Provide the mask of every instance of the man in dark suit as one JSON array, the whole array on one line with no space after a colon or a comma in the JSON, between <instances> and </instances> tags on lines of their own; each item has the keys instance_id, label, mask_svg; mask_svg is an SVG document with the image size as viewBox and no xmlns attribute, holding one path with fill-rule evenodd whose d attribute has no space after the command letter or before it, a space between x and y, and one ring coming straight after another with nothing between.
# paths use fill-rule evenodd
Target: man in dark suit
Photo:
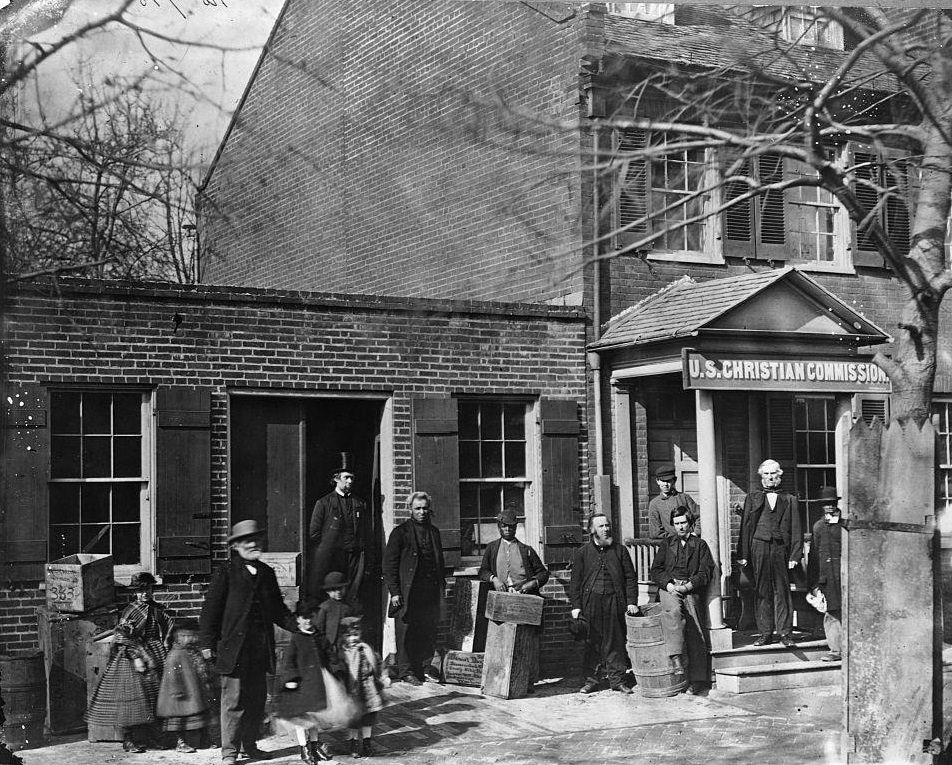
<instances>
[{"instance_id":1,"label":"man in dark suit","mask_svg":"<svg viewBox=\"0 0 952 765\"><path fill-rule=\"evenodd\" d=\"M638 615L637 596L638 590L635 570L626 548L614 541L610 520L603 514L596 514L588 521L592 540L582 545L576 552L572 569L569 592L573 620L584 619L587 624L583 665L586 680L579 692L591 693L599 687L598 666L602 668L612 689L626 694L633 691L622 681L628 664L625 648L627 629L625 615Z\"/></svg>"},{"instance_id":2,"label":"man in dark suit","mask_svg":"<svg viewBox=\"0 0 952 765\"><path fill-rule=\"evenodd\" d=\"M792 635L792 606L788 572L799 562L802 552L802 538L797 500L793 495L779 491L783 471L775 460L767 459L758 468L762 487L751 491L746 497L741 520L737 554L738 563L742 566L751 565L755 604L755 617L760 635L754 645L766 645L772 642L774 627L781 642L787 646L795 645Z\"/></svg>"},{"instance_id":3,"label":"man in dark suit","mask_svg":"<svg viewBox=\"0 0 952 765\"><path fill-rule=\"evenodd\" d=\"M701 619L704 593L715 572L715 565L707 542L693 534L693 519L686 507L670 510L669 521L676 535L665 538L659 546L650 569L650 577L659 585L659 597L662 607L662 626L665 643L675 671L684 672L682 657L686 654L688 663L689 694L698 694L710 683L709 655Z\"/></svg>"},{"instance_id":4,"label":"man in dark suit","mask_svg":"<svg viewBox=\"0 0 952 765\"><path fill-rule=\"evenodd\" d=\"M210 659L215 656L214 670L222 676L221 715L222 765L235 765L240 747L251 759L267 759L271 756L257 747L257 739L263 717L266 697L266 675L275 671L274 636L273 624L295 633L299 631L304 619L296 619L283 601L273 568L260 561L262 549L259 543L264 532L253 519L235 523L227 540L232 549L230 560L219 567L212 576L200 617L200 628L204 657Z\"/></svg>"},{"instance_id":5,"label":"man in dark suit","mask_svg":"<svg viewBox=\"0 0 952 765\"><path fill-rule=\"evenodd\" d=\"M425 681L424 666L432 657L436 641L436 634L445 587L444 562L440 532L431 522L431 502L428 493L416 491L408 499L409 519L395 527L390 536L384 553L383 566L384 579L390 595L389 613L394 617L396 644L396 676L411 684L418 685Z\"/></svg>"},{"instance_id":6,"label":"man in dark suit","mask_svg":"<svg viewBox=\"0 0 952 765\"><path fill-rule=\"evenodd\" d=\"M840 499L834 487L821 487L818 498L825 516L813 525L808 568L808 576L811 590L818 590L824 594L826 607L823 624L830 653L822 657L823 661L841 661L841 639L842 635L841 612L842 605L841 586L842 525L838 503Z\"/></svg>"},{"instance_id":7,"label":"man in dark suit","mask_svg":"<svg viewBox=\"0 0 952 765\"><path fill-rule=\"evenodd\" d=\"M488 544L484 552L479 572L479 578L484 581L489 581L495 590L504 592L509 591L525 594L537 594L549 577L549 572L534 549L516 538L518 523L516 513L512 510L503 510L497 519L500 537Z\"/></svg>"},{"instance_id":8,"label":"man in dark suit","mask_svg":"<svg viewBox=\"0 0 952 765\"><path fill-rule=\"evenodd\" d=\"M343 573L348 584L344 600L359 611L368 615L367 626L374 628L378 620L373 616L380 607L380 564L382 537L378 539L374 530L374 520L365 502L352 493L355 476L350 466L350 454L341 453L341 466L333 475L334 489L316 502L309 523L310 556L307 594L309 602L316 606L326 598L322 583L329 572L336 571ZM377 635L366 635L367 640L374 646L378 642Z\"/></svg>"}]
</instances>

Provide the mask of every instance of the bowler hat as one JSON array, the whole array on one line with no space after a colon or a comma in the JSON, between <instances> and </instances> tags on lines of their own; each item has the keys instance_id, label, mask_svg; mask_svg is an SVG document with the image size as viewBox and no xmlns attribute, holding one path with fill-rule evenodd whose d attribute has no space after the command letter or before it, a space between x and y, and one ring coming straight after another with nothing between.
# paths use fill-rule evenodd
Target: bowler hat
<instances>
[{"instance_id":1,"label":"bowler hat","mask_svg":"<svg viewBox=\"0 0 952 765\"><path fill-rule=\"evenodd\" d=\"M511 509L503 509L497 517L497 523L501 525L517 525L518 521L516 512Z\"/></svg>"},{"instance_id":2,"label":"bowler hat","mask_svg":"<svg viewBox=\"0 0 952 765\"><path fill-rule=\"evenodd\" d=\"M260 527L257 521L253 520L243 520L236 523L232 526L231 535L225 540L229 544L238 540L245 538L262 535L266 532Z\"/></svg>"},{"instance_id":3,"label":"bowler hat","mask_svg":"<svg viewBox=\"0 0 952 765\"><path fill-rule=\"evenodd\" d=\"M667 464L659 467L655 472L656 479L661 480L671 480L676 478L676 472L674 466L669 464Z\"/></svg>"},{"instance_id":4,"label":"bowler hat","mask_svg":"<svg viewBox=\"0 0 952 765\"><path fill-rule=\"evenodd\" d=\"M147 572L139 572L132 577L130 581L130 587L137 589L155 585L157 581L151 573Z\"/></svg>"},{"instance_id":5,"label":"bowler hat","mask_svg":"<svg viewBox=\"0 0 952 765\"><path fill-rule=\"evenodd\" d=\"M822 504L834 503L840 500L835 487L824 486L819 489L818 501Z\"/></svg>"},{"instance_id":6,"label":"bowler hat","mask_svg":"<svg viewBox=\"0 0 952 765\"><path fill-rule=\"evenodd\" d=\"M348 583L344 575L340 572L332 571L325 576L323 583L323 589L328 590L339 589L347 586Z\"/></svg>"},{"instance_id":7,"label":"bowler hat","mask_svg":"<svg viewBox=\"0 0 952 765\"><path fill-rule=\"evenodd\" d=\"M360 631L362 624L362 618L359 616L347 616L342 618L339 623L340 628L343 632L354 631Z\"/></svg>"},{"instance_id":8,"label":"bowler hat","mask_svg":"<svg viewBox=\"0 0 952 765\"><path fill-rule=\"evenodd\" d=\"M580 641L587 639L589 631L589 625L587 620L584 615L580 614L577 618L569 620L569 629L575 640Z\"/></svg>"}]
</instances>

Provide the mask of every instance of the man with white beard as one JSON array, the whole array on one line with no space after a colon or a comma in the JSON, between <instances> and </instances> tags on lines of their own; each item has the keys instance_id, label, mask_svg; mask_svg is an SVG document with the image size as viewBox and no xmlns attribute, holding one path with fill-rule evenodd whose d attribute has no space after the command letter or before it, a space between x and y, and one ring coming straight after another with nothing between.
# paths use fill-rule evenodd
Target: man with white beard
<instances>
[{"instance_id":1,"label":"man with white beard","mask_svg":"<svg viewBox=\"0 0 952 765\"><path fill-rule=\"evenodd\" d=\"M622 681L628 665L625 649L626 631L625 615L638 615L636 574L627 550L614 541L610 520L603 514L595 514L589 520L591 541L582 545L576 552L573 565L569 593L572 610L571 614L577 630L582 622L585 644L583 667L586 680L579 692L591 693L599 687L598 668L602 669L612 690L630 694L633 690Z\"/></svg>"}]
</instances>

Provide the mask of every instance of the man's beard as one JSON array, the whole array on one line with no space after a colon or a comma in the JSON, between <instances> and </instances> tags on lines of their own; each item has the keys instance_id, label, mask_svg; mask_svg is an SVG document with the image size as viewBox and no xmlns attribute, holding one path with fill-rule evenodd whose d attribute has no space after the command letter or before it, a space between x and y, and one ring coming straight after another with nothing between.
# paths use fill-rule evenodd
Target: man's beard
<instances>
[{"instance_id":1,"label":"man's beard","mask_svg":"<svg viewBox=\"0 0 952 765\"><path fill-rule=\"evenodd\" d=\"M593 536L595 543L601 546L610 546L613 542L613 535L610 533L604 537L597 532L595 532Z\"/></svg>"}]
</instances>

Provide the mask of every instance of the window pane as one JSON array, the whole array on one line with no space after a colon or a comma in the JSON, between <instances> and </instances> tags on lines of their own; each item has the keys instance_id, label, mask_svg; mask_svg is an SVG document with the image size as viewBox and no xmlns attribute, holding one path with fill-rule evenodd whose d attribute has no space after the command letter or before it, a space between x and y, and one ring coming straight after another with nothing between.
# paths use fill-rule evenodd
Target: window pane
<instances>
[{"instance_id":1,"label":"window pane","mask_svg":"<svg viewBox=\"0 0 952 765\"><path fill-rule=\"evenodd\" d=\"M140 558L140 527L138 523L129 523L127 524L117 524L112 526L112 551L114 565L125 565L138 563Z\"/></svg>"},{"instance_id":2,"label":"window pane","mask_svg":"<svg viewBox=\"0 0 952 765\"><path fill-rule=\"evenodd\" d=\"M83 524L98 523L108 523L110 519L110 485L105 483L95 483L82 485L82 520Z\"/></svg>"},{"instance_id":3,"label":"window pane","mask_svg":"<svg viewBox=\"0 0 952 765\"><path fill-rule=\"evenodd\" d=\"M481 474L482 477L498 477L502 476L502 442L483 442L481 446L482 469Z\"/></svg>"},{"instance_id":4,"label":"window pane","mask_svg":"<svg viewBox=\"0 0 952 765\"><path fill-rule=\"evenodd\" d=\"M112 518L114 522L131 521L138 521L140 517L140 506L141 484L135 483L118 483L112 485Z\"/></svg>"},{"instance_id":5,"label":"window pane","mask_svg":"<svg viewBox=\"0 0 952 765\"><path fill-rule=\"evenodd\" d=\"M522 441L513 443L511 442L505 444L505 477L525 477L525 445Z\"/></svg>"},{"instance_id":6,"label":"window pane","mask_svg":"<svg viewBox=\"0 0 952 765\"><path fill-rule=\"evenodd\" d=\"M807 399L808 418L808 427L812 430L819 430L824 428L826 424L825 409L825 402L821 399Z\"/></svg>"},{"instance_id":7,"label":"window pane","mask_svg":"<svg viewBox=\"0 0 952 765\"><path fill-rule=\"evenodd\" d=\"M80 424L80 401L81 397L80 393L53 392L50 397L51 433L56 434L77 434L81 433Z\"/></svg>"},{"instance_id":8,"label":"window pane","mask_svg":"<svg viewBox=\"0 0 952 765\"><path fill-rule=\"evenodd\" d=\"M77 437L51 436L51 478L80 478L80 461L81 437Z\"/></svg>"},{"instance_id":9,"label":"window pane","mask_svg":"<svg viewBox=\"0 0 952 765\"><path fill-rule=\"evenodd\" d=\"M110 545L109 524L102 524L104 525L81 526L80 541L81 547L83 552L94 554L110 554Z\"/></svg>"},{"instance_id":10,"label":"window pane","mask_svg":"<svg viewBox=\"0 0 952 765\"><path fill-rule=\"evenodd\" d=\"M59 525L51 527L50 531L49 546L49 559L53 561L79 552L80 548L79 543L79 531L80 527L77 525L66 526Z\"/></svg>"},{"instance_id":11,"label":"window pane","mask_svg":"<svg viewBox=\"0 0 952 765\"><path fill-rule=\"evenodd\" d=\"M519 519L524 518L524 488L520 485L510 485L504 485L504 509L514 511Z\"/></svg>"},{"instance_id":12,"label":"window pane","mask_svg":"<svg viewBox=\"0 0 952 765\"><path fill-rule=\"evenodd\" d=\"M479 446L478 442L460 442L459 447L460 477L465 478L474 478L479 477Z\"/></svg>"},{"instance_id":13,"label":"window pane","mask_svg":"<svg viewBox=\"0 0 952 765\"><path fill-rule=\"evenodd\" d=\"M458 411L459 437L462 440L478 440L478 405L472 403L460 402Z\"/></svg>"},{"instance_id":14,"label":"window pane","mask_svg":"<svg viewBox=\"0 0 952 765\"><path fill-rule=\"evenodd\" d=\"M111 394L105 393L87 393L83 393L83 407L82 411L83 427L83 432L87 434L107 434L111 432L110 404Z\"/></svg>"},{"instance_id":15,"label":"window pane","mask_svg":"<svg viewBox=\"0 0 952 765\"><path fill-rule=\"evenodd\" d=\"M55 525L67 523L79 523L80 517L80 484L66 484L54 483L49 486L50 492L49 498L50 502L50 523Z\"/></svg>"},{"instance_id":16,"label":"window pane","mask_svg":"<svg viewBox=\"0 0 952 765\"><path fill-rule=\"evenodd\" d=\"M111 440L108 436L104 437L83 437L83 445L82 474L84 478L99 477L109 477L111 466Z\"/></svg>"},{"instance_id":17,"label":"window pane","mask_svg":"<svg viewBox=\"0 0 952 765\"><path fill-rule=\"evenodd\" d=\"M807 462L814 464L823 464L828 462L825 448L826 440L825 434L821 432L810 432L808 435L808 457Z\"/></svg>"},{"instance_id":18,"label":"window pane","mask_svg":"<svg viewBox=\"0 0 952 765\"><path fill-rule=\"evenodd\" d=\"M466 556L472 555L478 552L475 539L476 531L474 521L461 520L461 555Z\"/></svg>"},{"instance_id":19,"label":"window pane","mask_svg":"<svg viewBox=\"0 0 952 765\"><path fill-rule=\"evenodd\" d=\"M521 404L506 404L504 410L504 416L505 438L508 440L525 440L525 406Z\"/></svg>"},{"instance_id":20,"label":"window pane","mask_svg":"<svg viewBox=\"0 0 952 765\"><path fill-rule=\"evenodd\" d=\"M493 403L481 403L481 420L480 425L481 437L484 439L495 439L497 440L502 438L502 405Z\"/></svg>"},{"instance_id":21,"label":"window pane","mask_svg":"<svg viewBox=\"0 0 952 765\"><path fill-rule=\"evenodd\" d=\"M497 485L481 486L479 490L480 506L480 518L487 522L493 520L499 513L501 509L501 498L498 484Z\"/></svg>"},{"instance_id":22,"label":"window pane","mask_svg":"<svg viewBox=\"0 0 952 765\"><path fill-rule=\"evenodd\" d=\"M460 516L464 519L477 519L479 514L478 493L478 487L474 484L462 484L460 487Z\"/></svg>"},{"instance_id":23,"label":"window pane","mask_svg":"<svg viewBox=\"0 0 952 765\"><path fill-rule=\"evenodd\" d=\"M119 436L113 438L113 477L139 477L142 471L141 462L141 436Z\"/></svg>"},{"instance_id":24,"label":"window pane","mask_svg":"<svg viewBox=\"0 0 952 765\"><path fill-rule=\"evenodd\" d=\"M142 395L137 393L116 393L113 397L113 432L125 434L137 434L141 432L141 407Z\"/></svg>"},{"instance_id":25,"label":"window pane","mask_svg":"<svg viewBox=\"0 0 952 765\"><path fill-rule=\"evenodd\" d=\"M795 428L798 430L804 430L807 428L806 417L806 401L803 399L796 399L794 408L795 412Z\"/></svg>"}]
</instances>

